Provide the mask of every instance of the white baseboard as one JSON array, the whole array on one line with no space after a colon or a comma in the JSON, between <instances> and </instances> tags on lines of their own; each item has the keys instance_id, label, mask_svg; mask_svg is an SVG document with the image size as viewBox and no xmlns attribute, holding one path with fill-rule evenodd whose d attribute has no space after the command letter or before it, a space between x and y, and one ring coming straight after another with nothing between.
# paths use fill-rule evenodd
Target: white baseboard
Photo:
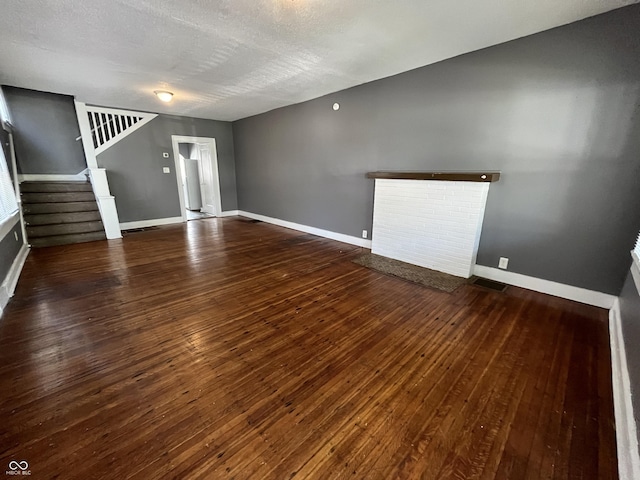
<instances>
[{"instance_id":1,"label":"white baseboard","mask_svg":"<svg viewBox=\"0 0 640 480\"><path fill-rule=\"evenodd\" d=\"M611 350L612 374L612 381L613 391L619 478L623 480L629 480L640 479L640 456L639 452L636 426L633 409L628 368L620 314L619 301L617 297L609 313L609 330Z\"/></svg>"},{"instance_id":2,"label":"white baseboard","mask_svg":"<svg viewBox=\"0 0 640 480\"><path fill-rule=\"evenodd\" d=\"M87 181L86 173L88 173L87 168L77 174L19 174L18 179L20 183L30 181L40 181L44 182L49 181Z\"/></svg>"},{"instance_id":3,"label":"white baseboard","mask_svg":"<svg viewBox=\"0 0 640 480\"><path fill-rule=\"evenodd\" d=\"M612 295L586 289L528 276L495 268L475 264L474 274L478 276L535 291L607 309L611 309L617 297Z\"/></svg>"},{"instance_id":4,"label":"white baseboard","mask_svg":"<svg viewBox=\"0 0 640 480\"><path fill-rule=\"evenodd\" d=\"M13 295L21 272L29 252L29 246L23 244L3 282L0 286L0 316L1 316L9 300Z\"/></svg>"},{"instance_id":5,"label":"white baseboard","mask_svg":"<svg viewBox=\"0 0 640 480\"><path fill-rule=\"evenodd\" d=\"M182 223L184 218L180 217L167 217L169 218L164 218L147 220L130 222L120 223L120 229L125 230L137 228L142 228L154 226L159 226L171 224Z\"/></svg>"},{"instance_id":6,"label":"white baseboard","mask_svg":"<svg viewBox=\"0 0 640 480\"><path fill-rule=\"evenodd\" d=\"M223 211L220 215L220 217L239 216L239 211L237 210L233 210L229 211Z\"/></svg>"},{"instance_id":7,"label":"white baseboard","mask_svg":"<svg viewBox=\"0 0 640 480\"><path fill-rule=\"evenodd\" d=\"M371 240L364 239L326 230L321 229L314 227L287 221L249 212L243 211L238 211L238 215L258 220L287 228L304 232L346 243L366 248L371 249Z\"/></svg>"}]
</instances>

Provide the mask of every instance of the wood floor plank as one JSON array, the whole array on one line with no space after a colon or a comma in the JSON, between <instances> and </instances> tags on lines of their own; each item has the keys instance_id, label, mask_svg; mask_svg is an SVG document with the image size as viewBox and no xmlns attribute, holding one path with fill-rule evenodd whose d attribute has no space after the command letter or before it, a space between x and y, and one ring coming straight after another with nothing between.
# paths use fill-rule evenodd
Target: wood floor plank
<instances>
[{"instance_id":1,"label":"wood floor plank","mask_svg":"<svg viewBox=\"0 0 640 480\"><path fill-rule=\"evenodd\" d=\"M449 294L387 276L352 263L361 248L241 218L207 219L127 235L121 240L47 248L30 252L16 292L0 323L0 462L28 460L33 478L86 479L279 479L298 478L427 479L556 478L613 479L617 477L607 318L606 311L512 287L501 293L466 284Z\"/></svg>"}]
</instances>

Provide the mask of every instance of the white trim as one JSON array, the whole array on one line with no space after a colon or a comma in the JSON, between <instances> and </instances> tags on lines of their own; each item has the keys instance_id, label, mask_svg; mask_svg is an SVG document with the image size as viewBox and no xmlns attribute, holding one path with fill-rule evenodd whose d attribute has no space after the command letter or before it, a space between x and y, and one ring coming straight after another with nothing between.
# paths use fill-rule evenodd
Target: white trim
<instances>
[{"instance_id":1,"label":"white trim","mask_svg":"<svg viewBox=\"0 0 640 480\"><path fill-rule=\"evenodd\" d=\"M610 309L613 305L616 297L612 295L542 279L528 276L516 273L476 264L474 270L474 274L478 276L539 292L559 297L602 308Z\"/></svg>"},{"instance_id":2,"label":"white trim","mask_svg":"<svg viewBox=\"0 0 640 480\"><path fill-rule=\"evenodd\" d=\"M20 183L26 182L37 181L43 182L52 181L86 181L87 179L86 174L90 172L86 169L77 174L19 174L18 179Z\"/></svg>"},{"instance_id":3,"label":"white trim","mask_svg":"<svg viewBox=\"0 0 640 480\"><path fill-rule=\"evenodd\" d=\"M106 172L106 169L102 168L90 168L89 172L91 179L91 183L94 194L97 198L102 197L110 197L111 195Z\"/></svg>"},{"instance_id":4,"label":"white trim","mask_svg":"<svg viewBox=\"0 0 640 480\"><path fill-rule=\"evenodd\" d=\"M639 295L640 295L640 260L634 251L631 252L633 260L631 267L631 271L634 282Z\"/></svg>"},{"instance_id":5,"label":"white trim","mask_svg":"<svg viewBox=\"0 0 640 480\"><path fill-rule=\"evenodd\" d=\"M364 239L326 230L321 229L314 227L300 224L279 219L262 215L244 211L238 211L238 215L258 220L287 228L304 232L346 243L366 248L371 249L371 240Z\"/></svg>"},{"instance_id":6,"label":"white trim","mask_svg":"<svg viewBox=\"0 0 640 480\"><path fill-rule=\"evenodd\" d=\"M2 87L0 85L0 123L2 124L2 128L6 130L6 131L10 131L9 125L12 125L11 115L8 106Z\"/></svg>"},{"instance_id":7,"label":"white trim","mask_svg":"<svg viewBox=\"0 0 640 480\"><path fill-rule=\"evenodd\" d=\"M81 135L82 142L89 173L91 177L91 184L100 213L107 239L112 239L121 238L121 234L119 226L119 219L115 202L115 198L111 196L105 169L98 167L96 152L93 142L93 138L90 125L88 118L88 111L85 103L74 100L75 108Z\"/></svg>"},{"instance_id":8,"label":"white trim","mask_svg":"<svg viewBox=\"0 0 640 480\"><path fill-rule=\"evenodd\" d=\"M232 210L230 211L225 211L221 213L220 217L224 217L237 216L239 215L239 211L237 210Z\"/></svg>"},{"instance_id":9,"label":"white trim","mask_svg":"<svg viewBox=\"0 0 640 480\"><path fill-rule=\"evenodd\" d=\"M87 108L85 103L74 100L74 102L82 143L86 161L88 168L98 168L96 156L90 124L88 118Z\"/></svg>"},{"instance_id":10,"label":"white trim","mask_svg":"<svg viewBox=\"0 0 640 480\"><path fill-rule=\"evenodd\" d=\"M119 225L121 230L150 227L153 226L159 226L171 224L182 223L184 219L181 217L167 217L169 218L164 218L147 220L130 222L120 223Z\"/></svg>"},{"instance_id":11,"label":"white trim","mask_svg":"<svg viewBox=\"0 0 640 480\"><path fill-rule=\"evenodd\" d=\"M6 219L0 223L0 241L16 226L20 219L19 211L15 211L12 216Z\"/></svg>"},{"instance_id":12,"label":"white trim","mask_svg":"<svg viewBox=\"0 0 640 480\"><path fill-rule=\"evenodd\" d=\"M18 178L19 174L18 175L17 161L15 151L14 139L12 131L8 132L9 141L10 153L12 165L12 169L14 173L14 190L15 188L16 201L18 205L19 214L21 226L21 230L23 242L26 246L27 242L26 225L24 218L24 215L21 196L20 191L20 183Z\"/></svg>"},{"instance_id":13,"label":"white trim","mask_svg":"<svg viewBox=\"0 0 640 480\"><path fill-rule=\"evenodd\" d=\"M1 316L9 300L13 295L24 264L29 252L29 246L24 244L23 244L15 259L0 288L0 316Z\"/></svg>"},{"instance_id":14,"label":"white trim","mask_svg":"<svg viewBox=\"0 0 640 480\"><path fill-rule=\"evenodd\" d=\"M108 114L126 116L139 116L144 117L146 116L155 118L159 115L155 113L144 112L113 108L109 107L104 107L89 105L88 110L92 112Z\"/></svg>"},{"instance_id":15,"label":"white trim","mask_svg":"<svg viewBox=\"0 0 640 480\"><path fill-rule=\"evenodd\" d=\"M96 156L101 154L124 138L130 135L157 117L157 113L142 119L121 133L112 138L106 143L98 147L95 151ZM138 113L136 112L130 112L129 115L132 113ZM144 115L150 115L149 113Z\"/></svg>"},{"instance_id":16,"label":"white trim","mask_svg":"<svg viewBox=\"0 0 640 480\"><path fill-rule=\"evenodd\" d=\"M100 213L107 239L116 239L122 237L119 225L119 219L115 201L115 197L111 195L105 168L90 168L91 183L92 187Z\"/></svg>"},{"instance_id":17,"label":"white trim","mask_svg":"<svg viewBox=\"0 0 640 480\"><path fill-rule=\"evenodd\" d=\"M612 385L613 389L617 452L619 476L620 480L629 480L640 479L640 456L639 452L636 426L633 410L629 376L619 304L617 297L609 313L609 328L611 351L612 373Z\"/></svg>"},{"instance_id":18,"label":"white trim","mask_svg":"<svg viewBox=\"0 0 640 480\"><path fill-rule=\"evenodd\" d=\"M95 148L95 155L96 157L120 141L133 133L157 117L158 114L117 109L102 107L88 106L90 107L86 107L87 112L92 112L115 115L134 117L142 117L136 123L128 127L110 139L105 143ZM93 143L93 137L89 129L89 138ZM88 118L86 114L87 120L88 125ZM103 128L101 126L97 128Z\"/></svg>"},{"instance_id":19,"label":"white trim","mask_svg":"<svg viewBox=\"0 0 640 480\"><path fill-rule=\"evenodd\" d=\"M96 198L97 202L105 231L106 238L110 240L115 239L122 238L122 237L115 200L115 196L101 196Z\"/></svg>"},{"instance_id":20,"label":"white trim","mask_svg":"<svg viewBox=\"0 0 640 480\"><path fill-rule=\"evenodd\" d=\"M179 148L179 143L209 143L211 150L211 156L213 179L213 185L215 197L215 207L216 209L215 216L222 216L220 180L219 175L217 157L217 150L215 138L189 136L171 135L174 158L174 172L176 179L181 212L182 212L182 221L187 222L186 203L184 196L184 190L180 174L181 170Z\"/></svg>"}]
</instances>

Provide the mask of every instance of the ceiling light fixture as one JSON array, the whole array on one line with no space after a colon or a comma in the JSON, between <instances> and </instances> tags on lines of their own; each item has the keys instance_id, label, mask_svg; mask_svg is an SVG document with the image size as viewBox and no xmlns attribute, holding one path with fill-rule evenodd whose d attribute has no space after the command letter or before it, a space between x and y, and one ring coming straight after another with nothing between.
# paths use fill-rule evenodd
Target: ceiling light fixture
<instances>
[{"instance_id":1,"label":"ceiling light fixture","mask_svg":"<svg viewBox=\"0 0 640 480\"><path fill-rule=\"evenodd\" d=\"M158 90L160 91L154 91L155 94L161 101L166 102L170 102L172 99L174 94L172 92L166 91L162 91Z\"/></svg>"}]
</instances>

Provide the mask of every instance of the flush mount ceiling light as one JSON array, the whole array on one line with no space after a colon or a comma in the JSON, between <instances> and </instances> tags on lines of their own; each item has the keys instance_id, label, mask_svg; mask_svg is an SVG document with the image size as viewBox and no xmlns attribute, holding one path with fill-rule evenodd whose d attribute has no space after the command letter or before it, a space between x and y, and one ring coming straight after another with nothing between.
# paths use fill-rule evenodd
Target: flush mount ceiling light
<instances>
[{"instance_id":1,"label":"flush mount ceiling light","mask_svg":"<svg viewBox=\"0 0 640 480\"><path fill-rule=\"evenodd\" d=\"M154 91L155 95L162 101L165 102L169 102L171 101L174 94L172 93L173 92L157 90L159 91Z\"/></svg>"}]
</instances>

